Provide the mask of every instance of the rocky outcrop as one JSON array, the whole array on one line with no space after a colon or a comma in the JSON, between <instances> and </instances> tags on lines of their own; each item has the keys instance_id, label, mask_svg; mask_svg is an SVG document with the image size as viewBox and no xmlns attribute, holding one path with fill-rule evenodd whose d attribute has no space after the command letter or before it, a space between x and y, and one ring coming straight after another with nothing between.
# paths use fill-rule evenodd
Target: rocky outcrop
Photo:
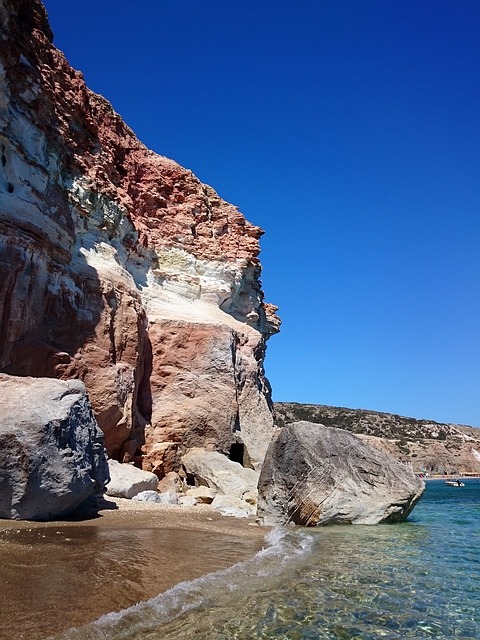
<instances>
[{"instance_id":1,"label":"rocky outcrop","mask_svg":"<svg viewBox=\"0 0 480 640\"><path fill-rule=\"evenodd\" d=\"M94 418L84 385L79 381L64 381L48 379L18 378L0 374L0 517L10 519L45 520L61 516L70 512L96 493L102 493L109 478L103 443L103 436Z\"/></svg>"},{"instance_id":2,"label":"rocky outcrop","mask_svg":"<svg viewBox=\"0 0 480 640\"><path fill-rule=\"evenodd\" d=\"M258 484L258 516L265 525L293 523L308 526L336 523L343 524L369 524L399 522L406 518L422 495L425 484L405 466L373 448L346 431L307 422L298 422L286 426L277 433L269 447Z\"/></svg>"},{"instance_id":3,"label":"rocky outcrop","mask_svg":"<svg viewBox=\"0 0 480 640\"><path fill-rule=\"evenodd\" d=\"M213 190L175 162L149 151L135 136L105 99L87 89L81 73L71 68L62 53L55 48L43 5L37 0L0 0L0 371L16 375L79 379L85 383L110 456L120 461L133 461L160 476L178 468L180 455L191 446L203 446L228 454L241 448L243 464L260 467L273 427L269 386L263 368L266 339L280 327L274 306L264 303L260 280L259 239L263 231L246 221L236 207L223 201Z\"/></svg>"},{"instance_id":4,"label":"rocky outcrop","mask_svg":"<svg viewBox=\"0 0 480 640\"><path fill-rule=\"evenodd\" d=\"M374 447L410 466L415 473L444 474L462 475L463 474L480 474L480 430L463 425L441 423L368 410L284 402L275 404L275 422L277 426L282 427L289 423L303 420L344 429L353 433Z\"/></svg>"}]
</instances>

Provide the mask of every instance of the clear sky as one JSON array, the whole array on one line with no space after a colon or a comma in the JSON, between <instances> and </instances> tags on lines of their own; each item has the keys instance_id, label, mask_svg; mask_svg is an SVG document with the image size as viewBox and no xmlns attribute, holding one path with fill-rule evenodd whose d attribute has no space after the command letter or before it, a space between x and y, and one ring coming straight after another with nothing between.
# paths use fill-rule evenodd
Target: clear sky
<instances>
[{"instance_id":1,"label":"clear sky","mask_svg":"<svg viewBox=\"0 0 480 640\"><path fill-rule=\"evenodd\" d=\"M83 71L89 87L105 96L147 146L187 167L267 232L261 242L265 299L278 305L283 322L281 333L269 341L266 366L275 401L294 401L372 409L416 417L480 426L480 2L476 0L141 0L45 0L57 44L73 66Z\"/></svg>"}]
</instances>

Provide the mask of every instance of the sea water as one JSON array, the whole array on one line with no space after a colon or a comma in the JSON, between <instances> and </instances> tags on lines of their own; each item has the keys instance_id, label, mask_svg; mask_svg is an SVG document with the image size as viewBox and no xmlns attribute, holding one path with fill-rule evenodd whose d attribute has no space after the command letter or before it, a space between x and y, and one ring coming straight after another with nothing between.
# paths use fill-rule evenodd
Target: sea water
<instances>
[{"instance_id":1,"label":"sea water","mask_svg":"<svg viewBox=\"0 0 480 640\"><path fill-rule=\"evenodd\" d=\"M407 522L395 525L361 526L333 526L314 529L293 528L275 529L268 534L264 549L253 558L221 571L177 585L165 593L121 612L104 616L94 623L56 636L64 640L123 640L256 639L395 640L399 639L474 640L480 639L480 481L467 479L464 487L447 487L443 481L428 481L425 493Z\"/></svg>"}]
</instances>

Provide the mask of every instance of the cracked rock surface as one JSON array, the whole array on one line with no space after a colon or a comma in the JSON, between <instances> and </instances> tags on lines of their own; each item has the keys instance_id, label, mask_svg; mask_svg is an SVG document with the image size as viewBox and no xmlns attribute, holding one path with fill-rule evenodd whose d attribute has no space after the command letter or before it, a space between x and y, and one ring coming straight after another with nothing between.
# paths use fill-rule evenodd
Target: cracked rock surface
<instances>
[{"instance_id":1,"label":"cracked rock surface","mask_svg":"<svg viewBox=\"0 0 480 640\"><path fill-rule=\"evenodd\" d=\"M300 421L286 426L277 433L269 446L258 484L258 515L265 525L292 523L307 526L334 524L370 524L399 522L405 520L424 492L424 483L406 466L398 462L386 454L373 448L347 431L304 421Z\"/></svg>"}]
</instances>

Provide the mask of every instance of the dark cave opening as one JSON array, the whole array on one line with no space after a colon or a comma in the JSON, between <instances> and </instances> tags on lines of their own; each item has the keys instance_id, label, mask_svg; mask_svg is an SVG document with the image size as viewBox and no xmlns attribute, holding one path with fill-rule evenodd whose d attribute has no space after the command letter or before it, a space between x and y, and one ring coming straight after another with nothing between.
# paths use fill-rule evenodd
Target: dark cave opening
<instances>
[{"instance_id":1,"label":"dark cave opening","mask_svg":"<svg viewBox=\"0 0 480 640\"><path fill-rule=\"evenodd\" d=\"M243 443L233 443L230 448L229 457L231 461L240 463L244 467L244 458L245 448Z\"/></svg>"}]
</instances>

